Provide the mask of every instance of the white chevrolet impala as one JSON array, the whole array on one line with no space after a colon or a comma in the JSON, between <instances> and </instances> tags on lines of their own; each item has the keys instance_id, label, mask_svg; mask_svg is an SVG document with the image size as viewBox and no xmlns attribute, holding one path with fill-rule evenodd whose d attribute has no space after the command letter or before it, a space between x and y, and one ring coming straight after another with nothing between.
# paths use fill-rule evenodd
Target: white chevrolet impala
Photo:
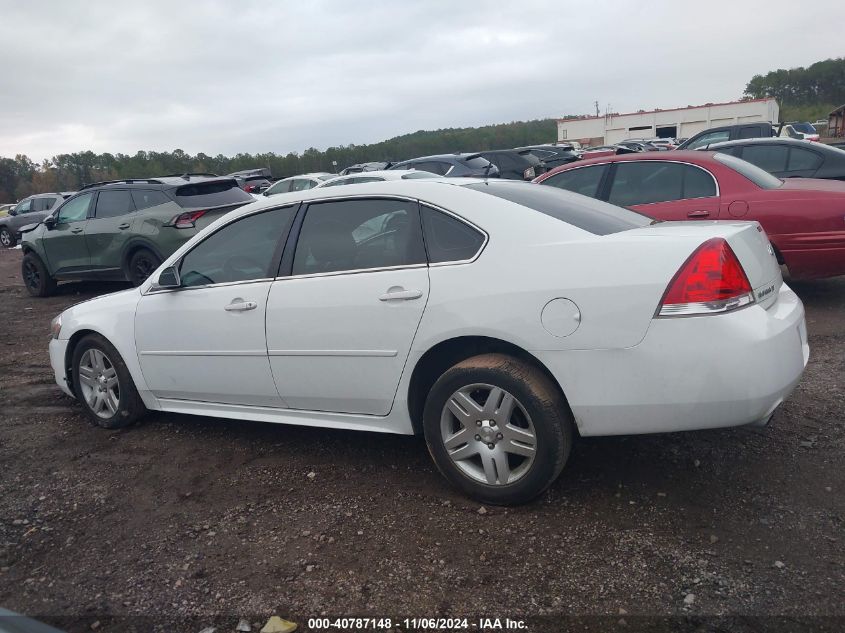
<instances>
[{"instance_id":1,"label":"white chevrolet impala","mask_svg":"<svg viewBox=\"0 0 845 633\"><path fill-rule=\"evenodd\" d=\"M141 287L94 299L69 308L53 321L50 355L57 382L64 391L80 400L91 419L105 429L125 426L151 410L324 427L423 435L438 469L463 492L487 503L520 503L537 495L552 483L564 467L575 436L650 433L765 423L798 382L809 356L802 303L784 281L766 235L756 222L655 223L640 214L557 189L525 183L436 178L359 184L278 195L229 213L187 242Z\"/></svg>"}]
</instances>

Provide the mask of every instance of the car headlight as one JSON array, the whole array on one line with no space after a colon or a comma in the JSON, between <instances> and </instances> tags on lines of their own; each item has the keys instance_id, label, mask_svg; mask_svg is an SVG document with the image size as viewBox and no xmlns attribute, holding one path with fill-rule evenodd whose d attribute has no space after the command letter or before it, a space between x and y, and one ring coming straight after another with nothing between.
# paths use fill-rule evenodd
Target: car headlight
<instances>
[{"instance_id":1,"label":"car headlight","mask_svg":"<svg viewBox=\"0 0 845 633\"><path fill-rule=\"evenodd\" d=\"M62 316L63 315L59 314L52 320L50 328L51 332L51 337L54 339L58 339L61 331L62 323Z\"/></svg>"}]
</instances>

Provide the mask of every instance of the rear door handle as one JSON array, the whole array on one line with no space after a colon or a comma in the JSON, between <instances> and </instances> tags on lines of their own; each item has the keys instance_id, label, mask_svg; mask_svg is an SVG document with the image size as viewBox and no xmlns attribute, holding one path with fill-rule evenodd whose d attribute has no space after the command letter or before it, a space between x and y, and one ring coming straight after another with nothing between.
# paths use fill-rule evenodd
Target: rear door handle
<instances>
[{"instance_id":1,"label":"rear door handle","mask_svg":"<svg viewBox=\"0 0 845 633\"><path fill-rule=\"evenodd\" d=\"M709 217L710 213L708 210L695 210L689 212L688 215L689 218L704 218Z\"/></svg>"},{"instance_id":2,"label":"rear door handle","mask_svg":"<svg viewBox=\"0 0 845 633\"><path fill-rule=\"evenodd\" d=\"M119 225L118 224L118 228L122 230L124 230L130 228L130 224L128 223L123 223Z\"/></svg>"},{"instance_id":3,"label":"rear door handle","mask_svg":"<svg viewBox=\"0 0 845 633\"><path fill-rule=\"evenodd\" d=\"M413 300L422 297L422 291L418 290L406 290L400 287L395 287L390 289L384 294L379 297L379 301L408 300Z\"/></svg>"},{"instance_id":4,"label":"rear door handle","mask_svg":"<svg viewBox=\"0 0 845 633\"><path fill-rule=\"evenodd\" d=\"M245 301L241 298L237 298L232 300L232 302L223 308L227 311L234 311L236 312L253 310L257 308L258 304L252 301Z\"/></svg>"},{"instance_id":5,"label":"rear door handle","mask_svg":"<svg viewBox=\"0 0 845 633\"><path fill-rule=\"evenodd\" d=\"M75 234L77 234L83 231L83 228L79 227L74 227L76 228L71 229L71 232Z\"/></svg>"}]
</instances>

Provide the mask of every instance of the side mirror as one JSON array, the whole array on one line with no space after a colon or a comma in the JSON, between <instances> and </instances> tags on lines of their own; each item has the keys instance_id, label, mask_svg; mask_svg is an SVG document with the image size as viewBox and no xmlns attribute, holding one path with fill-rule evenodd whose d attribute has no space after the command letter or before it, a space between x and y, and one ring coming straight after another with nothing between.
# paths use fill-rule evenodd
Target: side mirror
<instances>
[{"instance_id":1,"label":"side mirror","mask_svg":"<svg viewBox=\"0 0 845 633\"><path fill-rule=\"evenodd\" d=\"M46 217L43 221L44 225L46 226L48 230L52 230L55 227L56 223L56 217L52 215Z\"/></svg>"},{"instance_id":2,"label":"side mirror","mask_svg":"<svg viewBox=\"0 0 845 633\"><path fill-rule=\"evenodd\" d=\"M162 270L162 271L159 275L157 282L154 284L154 288L161 289L172 289L181 287L181 280L177 265L172 265Z\"/></svg>"}]
</instances>

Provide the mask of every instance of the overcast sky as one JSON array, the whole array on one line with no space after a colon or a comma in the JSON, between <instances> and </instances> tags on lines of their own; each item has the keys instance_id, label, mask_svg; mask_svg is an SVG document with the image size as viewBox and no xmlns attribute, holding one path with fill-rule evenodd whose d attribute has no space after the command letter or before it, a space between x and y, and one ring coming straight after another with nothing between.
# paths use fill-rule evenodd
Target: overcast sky
<instances>
[{"instance_id":1,"label":"overcast sky","mask_svg":"<svg viewBox=\"0 0 845 633\"><path fill-rule=\"evenodd\" d=\"M286 152L333 145L370 143L421 129L467 126L594 112L594 100L619 112L739 99L750 76L781 67L792 67L843 54L842 36L842 0L822 0L797 8L794 2L564 1L366 1L130 1L0 0L0 157L24 153L37 160L72 151L123 152L182 149L190 153Z\"/></svg>"}]
</instances>

